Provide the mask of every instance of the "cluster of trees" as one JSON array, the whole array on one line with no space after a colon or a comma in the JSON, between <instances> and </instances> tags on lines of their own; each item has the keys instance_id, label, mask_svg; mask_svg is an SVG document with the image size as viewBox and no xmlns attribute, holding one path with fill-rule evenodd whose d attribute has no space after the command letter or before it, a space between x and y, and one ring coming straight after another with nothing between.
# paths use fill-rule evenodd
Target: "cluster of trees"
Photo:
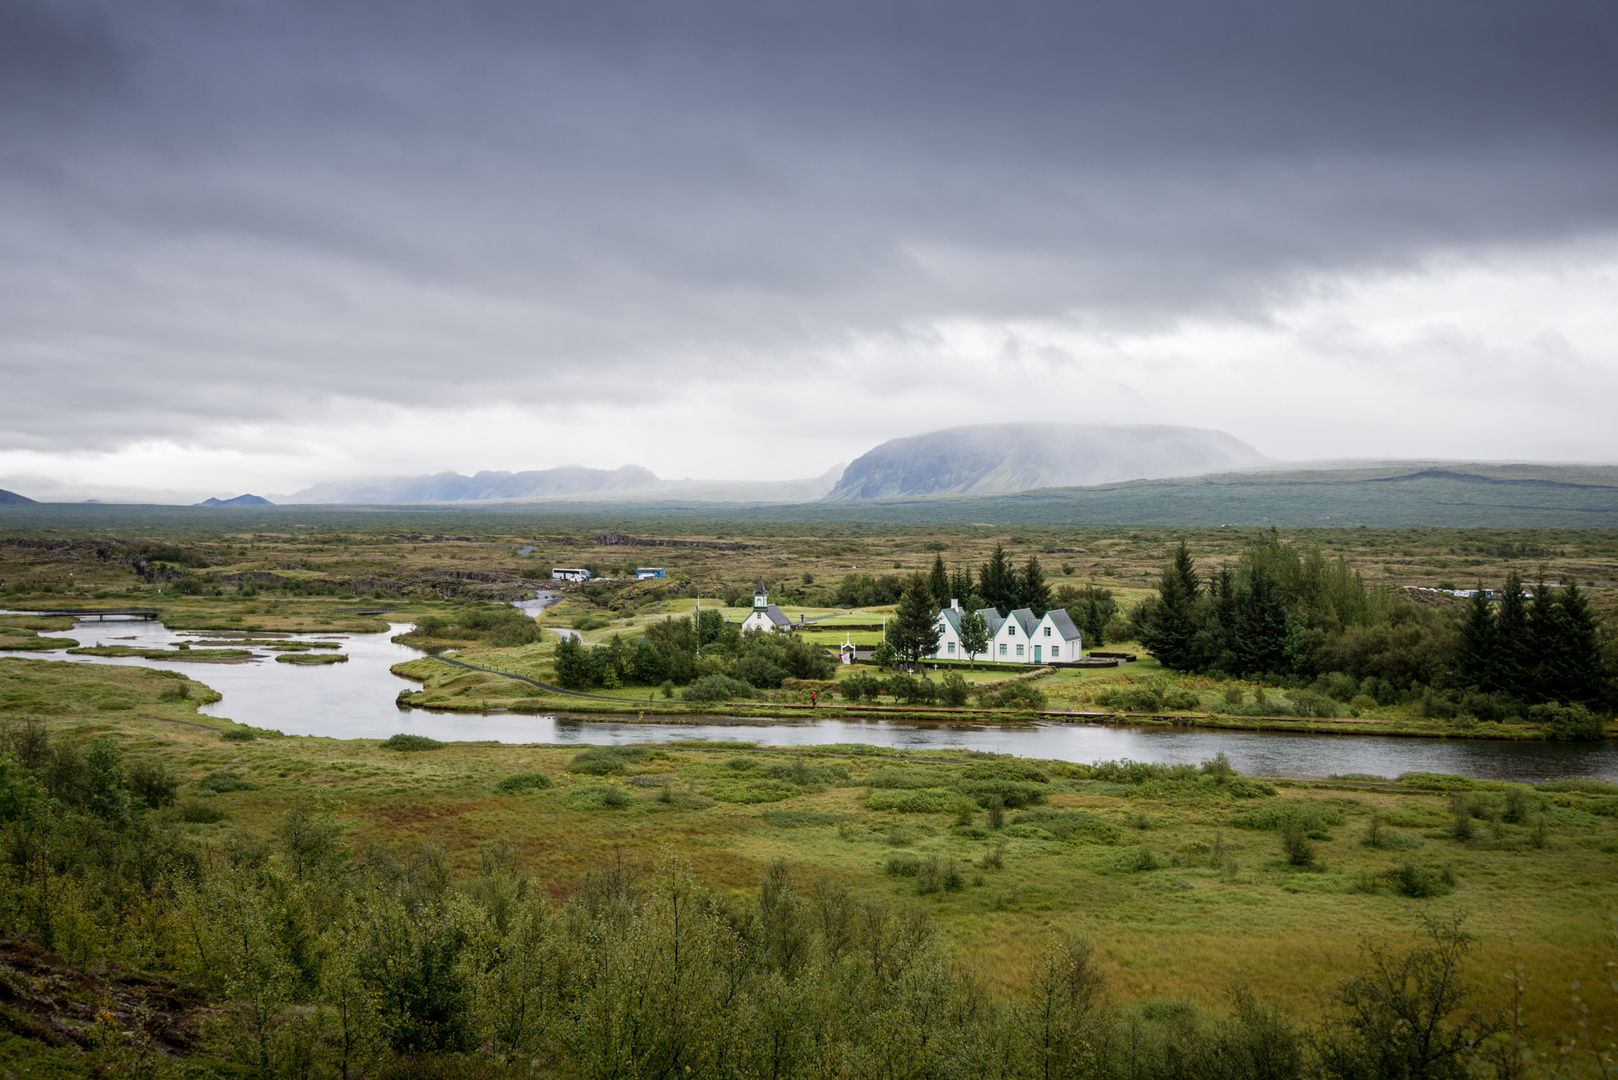
<instances>
[{"instance_id":1,"label":"cluster of trees","mask_svg":"<svg viewBox=\"0 0 1618 1080\"><path fill-rule=\"evenodd\" d=\"M1149 1077L1207 1080L1379 1077L1446 1078L1473 1075L1551 1076L1526 1055L1525 1033L1505 1030L1464 979L1472 942L1458 925L1431 923L1426 941L1406 953L1371 947L1364 970L1334 989L1334 1008L1320 1025L1304 1028L1275 1006L1237 989L1227 1014L1126 1008L1109 996L1105 974L1087 942L1054 937L1027 958L1027 980L1010 995L992 989L953 959L923 911L855 897L844 883L772 864L752 900L703 888L675 855L643 868L616 856L588 875L564 903L534 881L509 847L488 845L471 873L460 873L443 848L349 850L341 820L310 807L288 810L271 845L239 837L218 851L188 837L174 808L121 814L52 797L37 768L0 756L0 933L29 936L84 968L120 961L197 986L206 1004L188 1072L281 1078L382 1076L532 1077L905 1078L968 1076L1014 1080ZM86 1057L96 1068L131 1076L139 1066L139 1019L130 1031L108 1031ZM101 753L108 783L122 769L114 746Z\"/></svg>"},{"instance_id":2,"label":"cluster of trees","mask_svg":"<svg viewBox=\"0 0 1618 1080\"><path fill-rule=\"evenodd\" d=\"M647 625L640 640L628 642L616 633L606 645L590 647L571 639L558 643L554 659L556 683L565 689L615 688L626 685L680 687L712 677L734 680L755 689L778 689L786 679L825 680L835 675L836 660L821 646L790 634L775 634L751 630L743 634L737 626L727 624L718 611L701 611L699 621L689 617L670 617Z\"/></svg>"},{"instance_id":3,"label":"cluster of trees","mask_svg":"<svg viewBox=\"0 0 1618 1080\"><path fill-rule=\"evenodd\" d=\"M1136 637L1167 667L1208 674L1299 681L1337 679L1350 686L1368 680L1406 694L1440 700L1447 696L1486 720L1527 714L1532 706L1554 702L1590 709L1611 707L1614 697L1613 672L1603 658L1600 623L1574 581L1554 590L1542 584L1527 594L1515 572L1508 578L1498 604L1476 595L1459 621L1449 612L1417 605L1368 586L1342 559L1328 560L1317 550L1285 544L1273 534L1249 546L1236 567L1224 566L1205 579L1182 542L1160 574L1157 594L1129 614Z\"/></svg>"},{"instance_id":4,"label":"cluster of trees","mask_svg":"<svg viewBox=\"0 0 1618 1080\"><path fill-rule=\"evenodd\" d=\"M941 554L937 555L926 581L931 600L937 608L947 607L952 599L959 600L965 610L974 611L993 606L1003 616L1016 609L1029 608L1042 617L1051 606L1051 591L1039 559L1032 554L1021 568L1014 567L1002 544L997 544L988 561L981 566L975 578L969 568L947 569Z\"/></svg>"}]
</instances>

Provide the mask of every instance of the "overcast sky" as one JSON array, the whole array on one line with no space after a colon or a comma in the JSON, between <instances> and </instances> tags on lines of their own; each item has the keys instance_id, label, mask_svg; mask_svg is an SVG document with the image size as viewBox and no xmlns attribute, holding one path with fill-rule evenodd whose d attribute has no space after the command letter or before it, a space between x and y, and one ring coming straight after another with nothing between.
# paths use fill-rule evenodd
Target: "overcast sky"
<instances>
[{"instance_id":1,"label":"overcast sky","mask_svg":"<svg viewBox=\"0 0 1618 1080\"><path fill-rule=\"evenodd\" d=\"M888 438L965 423L1022 420L1184 423L1223 429L1279 460L1357 457L1618 461L1618 5L1609 0L1364 0L1336 4L1198 0L603 2L352 0L0 0L0 486L42 498L289 492L316 481L356 476L640 463L666 477L779 478L816 475Z\"/></svg>"}]
</instances>

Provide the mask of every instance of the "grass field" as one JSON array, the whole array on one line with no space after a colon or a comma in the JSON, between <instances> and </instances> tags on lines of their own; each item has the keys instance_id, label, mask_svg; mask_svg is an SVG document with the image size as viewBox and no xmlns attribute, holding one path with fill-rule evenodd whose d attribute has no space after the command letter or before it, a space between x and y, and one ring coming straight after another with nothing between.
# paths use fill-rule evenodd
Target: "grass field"
<instances>
[{"instance_id":1,"label":"grass field","mask_svg":"<svg viewBox=\"0 0 1618 1080\"><path fill-rule=\"evenodd\" d=\"M112 734L132 759L163 763L183 781L171 826L215 852L246 836L272 845L284 811L295 806L328 809L344 822L343 842L356 853L373 844L404 854L431 843L446 850L456 875L471 875L490 844L509 844L538 886L559 899L610 857L641 865L672 848L688 859L701 883L719 891L747 895L773 860L848 884L858 896L929 911L962 961L1005 988L1025 978L1029 952L1055 928L1095 940L1112 987L1128 1002L1184 1001L1217 1011L1234 983L1244 982L1306 1019L1320 1012L1330 987L1354 969L1366 938L1410 942L1420 913L1463 913L1482 943L1467 972L1480 987L1493 988L1516 961L1534 977L1526 1006L1534 1030L1557 1031L1565 1019L1569 980L1593 978L1612 951L1606 930L1618 877L1618 798L1603 784L1571 783L1534 789L1440 777L1253 785L1211 774L1112 776L1081 766L936 752L910 753L846 746L772 752L748 746L687 745L582 755L577 748L464 743L405 753L374 742L300 738L222 739L232 724L195 715L194 705L212 697L202 684L164 672L0 658L0 717L10 729L32 717L43 720L57 739ZM983 805L1001 768L1027 774L1003 792L1030 805L1006 810L999 829ZM1312 854L1301 866L1288 862L1281 826L1290 819L1307 828ZM205 779L227 773L244 781L237 790L213 794ZM549 787L503 787L502 780L538 773ZM1618 1021L1611 1002L1594 999L1601 1023ZM1374 816L1382 831L1378 847L1365 841Z\"/></svg>"}]
</instances>

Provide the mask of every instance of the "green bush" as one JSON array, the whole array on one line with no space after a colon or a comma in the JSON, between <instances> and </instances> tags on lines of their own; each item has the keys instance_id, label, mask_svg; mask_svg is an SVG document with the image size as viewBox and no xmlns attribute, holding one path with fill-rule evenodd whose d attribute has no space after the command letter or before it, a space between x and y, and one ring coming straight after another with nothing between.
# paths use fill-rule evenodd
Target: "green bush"
<instances>
[{"instance_id":1,"label":"green bush","mask_svg":"<svg viewBox=\"0 0 1618 1080\"><path fill-rule=\"evenodd\" d=\"M917 789L946 787L954 783L954 776L940 771L923 768L902 767L883 767L870 771L860 782L864 787L885 789Z\"/></svg>"},{"instance_id":2,"label":"green bush","mask_svg":"<svg viewBox=\"0 0 1618 1080\"><path fill-rule=\"evenodd\" d=\"M848 781L849 775L846 767L839 764L811 765L799 758L795 758L788 764L776 764L769 767L768 772L772 778L786 781L799 786L814 785L829 785Z\"/></svg>"},{"instance_id":3,"label":"green bush","mask_svg":"<svg viewBox=\"0 0 1618 1080\"><path fill-rule=\"evenodd\" d=\"M241 727L233 727L220 733L221 740L239 742L252 741L258 738L257 734L249 729Z\"/></svg>"},{"instance_id":4,"label":"green bush","mask_svg":"<svg viewBox=\"0 0 1618 1080\"><path fill-rule=\"evenodd\" d=\"M1084 843L1111 845L1122 843L1126 835L1118 826L1095 814L1085 811L1070 811L1043 808L1021 812L1012 822L1012 826L1032 826L1047 832L1057 840Z\"/></svg>"},{"instance_id":5,"label":"green bush","mask_svg":"<svg viewBox=\"0 0 1618 1080\"><path fill-rule=\"evenodd\" d=\"M393 736L379 744L380 749L390 750L402 752L415 752L437 750L446 747L446 743L429 737L413 734L400 733Z\"/></svg>"},{"instance_id":6,"label":"green bush","mask_svg":"<svg viewBox=\"0 0 1618 1080\"><path fill-rule=\"evenodd\" d=\"M1047 788L1041 784L1023 781L1005 780L962 780L957 785L957 789L982 807L988 808L996 798L1002 807L1015 808L1043 803L1047 796Z\"/></svg>"},{"instance_id":7,"label":"green bush","mask_svg":"<svg viewBox=\"0 0 1618 1080\"><path fill-rule=\"evenodd\" d=\"M564 797L565 801L572 809L585 810L618 809L629 806L636 801L633 795L621 788L610 785L596 785L570 791Z\"/></svg>"},{"instance_id":8,"label":"green bush","mask_svg":"<svg viewBox=\"0 0 1618 1080\"><path fill-rule=\"evenodd\" d=\"M922 863L919 857L906 853L894 853L889 855L885 865L885 872L893 876L916 877L920 871Z\"/></svg>"},{"instance_id":9,"label":"green bush","mask_svg":"<svg viewBox=\"0 0 1618 1080\"><path fill-rule=\"evenodd\" d=\"M1579 703L1563 706L1555 702L1533 705L1529 710L1529 722L1540 728L1547 738L1556 741L1601 741L1605 735L1605 724L1603 718Z\"/></svg>"},{"instance_id":10,"label":"green bush","mask_svg":"<svg viewBox=\"0 0 1618 1080\"><path fill-rule=\"evenodd\" d=\"M1385 873L1384 878L1395 892L1410 898L1423 899L1446 895L1454 888L1455 878L1452 870L1446 866L1438 871L1405 863Z\"/></svg>"},{"instance_id":11,"label":"green bush","mask_svg":"<svg viewBox=\"0 0 1618 1080\"><path fill-rule=\"evenodd\" d=\"M752 684L726 676L714 674L703 677L680 692L682 700L694 702L714 702L753 697L757 690Z\"/></svg>"},{"instance_id":12,"label":"green bush","mask_svg":"<svg viewBox=\"0 0 1618 1080\"><path fill-rule=\"evenodd\" d=\"M1476 783L1469 777L1451 774L1441 774L1426 772L1407 772L1399 775L1396 780L1400 783L1413 788L1442 791L1471 790Z\"/></svg>"},{"instance_id":13,"label":"green bush","mask_svg":"<svg viewBox=\"0 0 1618 1080\"><path fill-rule=\"evenodd\" d=\"M1343 818L1340 812L1328 805L1300 800L1281 800L1234 814L1230 824L1239 828L1280 832L1289 826L1296 825L1306 834L1323 832L1326 828L1342 825Z\"/></svg>"},{"instance_id":14,"label":"green bush","mask_svg":"<svg viewBox=\"0 0 1618 1080\"><path fill-rule=\"evenodd\" d=\"M514 795L529 791L546 789L553 786L553 781L547 774L536 772L522 772L503 778L492 787L496 793L504 795Z\"/></svg>"},{"instance_id":15,"label":"green bush","mask_svg":"<svg viewBox=\"0 0 1618 1080\"><path fill-rule=\"evenodd\" d=\"M1049 777L1045 771L1029 763L1014 759L979 763L969 766L960 773L960 778L964 781L1006 780L1045 784L1049 782Z\"/></svg>"},{"instance_id":16,"label":"green bush","mask_svg":"<svg viewBox=\"0 0 1618 1080\"><path fill-rule=\"evenodd\" d=\"M1003 683L992 691L984 694L982 699L986 706L996 708L1013 708L1034 711L1044 710L1048 703L1047 694L1032 682L1019 681Z\"/></svg>"},{"instance_id":17,"label":"green bush","mask_svg":"<svg viewBox=\"0 0 1618 1080\"><path fill-rule=\"evenodd\" d=\"M793 785L775 780L761 780L743 781L717 781L706 788L706 795L718 801L746 805L780 801L800 794L799 789Z\"/></svg>"},{"instance_id":18,"label":"green bush","mask_svg":"<svg viewBox=\"0 0 1618 1080\"><path fill-rule=\"evenodd\" d=\"M131 792L151 809L160 809L174 804L179 782L163 765L146 762L135 762L126 771L126 781Z\"/></svg>"},{"instance_id":19,"label":"green bush","mask_svg":"<svg viewBox=\"0 0 1618 1080\"><path fill-rule=\"evenodd\" d=\"M210 791L217 794L223 794L238 791L253 790L257 787L232 770L218 770L208 774L196 783L194 791Z\"/></svg>"},{"instance_id":20,"label":"green bush","mask_svg":"<svg viewBox=\"0 0 1618 1080\"><path fill-rule=\"evenodd\" d=\"M213 824L225 819L227 815L222 811L208 805L194 801L190 801L180 806L179 815L183 822L201 824Z\"/></svg>"}]
</instances>

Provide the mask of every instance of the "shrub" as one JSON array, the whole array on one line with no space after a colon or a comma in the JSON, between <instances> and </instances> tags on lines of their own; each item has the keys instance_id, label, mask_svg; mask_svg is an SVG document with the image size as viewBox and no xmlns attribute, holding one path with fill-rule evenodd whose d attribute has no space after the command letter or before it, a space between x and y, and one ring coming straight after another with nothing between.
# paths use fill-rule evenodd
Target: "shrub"
<instances>
[{"instance_id":1,"label":"shrub","mask_svg":"<svg viewBox=\"0 0 1618 1080\"><path fill-rule=\"evenodd\" d=\"M799 789L792 785L778 780L718 781L707 788L706 793L713 799L724 802L745 805L780 801L800 794Z\"/></svg>"},{"instance_id":2,"label":"shrub","mask_svg":"<svg viewBox=\"0 0 1618 1080\"><path fill-rule=\"evenodd\" d=\"M506 777L496 783L492 788L496 793L504 795L514 795L529 791L546 789L553 786L553 782L547 774L536 772L523 772Z\"/></svg>"},{"instance_id":3,"label":"shrub","mask_svg":"<svg viewBox=\"0 0 1618 1080\"><path fill-rule=\"evenodd\" d=\"M965 882L963 876L953 860L943 861L935 856L929 856L920 866L916 875L917 881L917 892L924 895L933 893L957 891L964 887Z\"/></svg>"},{"instance_id":4,"label":"shrub","mask_svg":"<svg viewBox=\"0 0 1618 1080\"><path fill-rule=\"evenodd\" d=\"M994 780L968 781L964 780L956 785L961 792L984 808L989 808L991 800L998 799L1002 807L1016 808L1043 803L1048 795L1045 785L1024 781Z\"/></svg>"},{"instance_id":5,"label":"shrub","mask_svg":"<svg viewBox=\"0 0 1618 1080\"><path fill-rule=\"evenodd\" d=\"M565 769L571 773L590 775L606 775L626 771L630 765L668 758L667 753L657 748L632 746L591 747L574 756Z\"/></svg>"},{"instance_id":6,"label":"shrub","mask_svg":"<svg viewBox=\"0 0 1618 1080\"><path fill-rule=\"evenodd\" d=\"M635 802L635 797L623 789L612 785L598 785L577 789L564 796L567 804L575 810L619 809L628 806Z\"/></svg>"},{"instance_id":7,"label":"shrub","mask_svg":"<svg viewBox=\"0 0 1618 1080\"><path fill-rule=\"evenodd\" d=\"M1237 813L1231 817L1231 825L1241 828L1271 831L1280 831L1291 825L1298 825L1306 834L1323 832L1326 828L1342 825L1342 814L1329 805L1301 800L1279 800L1279 801Z\"/></svg>"},{"instance_id":8,"label":"shrub","mask_svg":"<svg viewBox=\"0 0 1618 1080\"><path fill-rule=\"evenodd\" d=\"M225 819L227 815L222 811L208 805L194 801L189 801L180 807L179 813L181 820L188 823L205 824L213 824Z\"/></svg>"},{"instance_id":9,"label":"shrub","mask_svg":"<svg viewBox=\"0 0 1618 1080\"><path fill-rule=\"evenodd\" d=\"M174 804L179 782L163 765L144 762L138 762L130 766L126 773L126 781L130 791L152 809L160 809Z\"/></svg>"},{"instance_id":10,"label":"shrub","mask_svg":"<svg viewBox=\"0 0 1618 1080\"><path fill-rule=\"evenodd\" d=\"M1337 704L1331 697L1308 690L1295 690L1288 694L1293 703L1298 716L1320 718L1335 718L1339 713Z\"/></svg>"},{"instance_id":11,"label":"shrub","mask_svg":"<svg viewBox=\"0 0 1618 1080\"><path fill-rule=\"evenodd\" d=\"M1401 895L1412 898L1423 899L1446 895L1453 889L1455 878L1452 870L1447 867L1437 871L1405 863L1386 873L1385 878L1392 889Z\"/></svg>"},{"instance_id":12,"label":"shrub","mask_svg":"<svg viewBox=\"0 0 1618 1080\"><path fill-rule=\"evenodd\" d=\"M571 622L571 629L580 632L587 632L605 628L610 625L609 621L596 615L586 614L575 617Z\"/></svg>"},{"instance_id":13,"label":"shrub","mask_svg":"<svg viewBox=\"0 0 1618 1080\"><path fill-rule=\"evenodd\" d=\"M883 682L874 676L863 672L840 681L837 688L840 695L847 701L856 702L862 699L874 703L883 689Z\"/></svg>"},{"instance_id":14,"label":"shrub","mask_svg":"<svg viewBox=\"0 0 1618 1080\"><path fill-rule=\"evenodd\" d=\"M1441 774L1426 772L1409 772L1398 775L1397 781L1409 787L1427 790L1447 791L1470 790L1475 786L1475 782L1469 777L1451 774Z\"/></svg>"},{"instance_id":15,"label":"shrub","mask_svg":"<svg viewBox=\"0 0 1618 1080\"><path fill-rule=\"evenodd\" d=\"M252 741L258 738L257 734L249 729L241 727L234 727L221 732L220 739L227 741Z\"/></svg>"},{"instance_id":16,"label":"shrub","mask_svg":"<svg viewBox=\"0 0 1618 1080\"><path fill-rule=\"evenodd\" d=\"M921 860L917 856L906 853L891 853L888 858L885 865L885 871L890 875L896 876L913 877L917 876L921 868Z\"/></svg>"},{"instance_id":17,"label":"shrub","mask_svg":"<svg viewBox=\"0 0 1618 1080\"><path fill-rule=\"evenodd\" d=\"M948 774L935 770L913 767L883 767L871 771L860 781L862 785L873 788L903 790L944 787L952 785L954 778Z\"/></svg>"},{"instance_id":18,"label":"shrub","mask_svg":"<svg viewBox=\"0 0 1618 1080\"><path fill-rule=\"evenodd\" d=\"M960 673L951 671L943 676L942 685L939 695L940 703L948 707L957 708L967 706L970 696L970 685Z\"/></svg>"},{"instance_id":19,"label":"shrub","mask_svg":"<svg viewBox=\"0 0 1618 1080\"><path fill-rule=\"evenodd\" d=\"M1547 738L1556 741L1595 741L1603 739L1605 734L1603 718L1579 703L1563 706L1555 702L1531 706L1529 710L1529 722L1540 728Z\"/></svg>"},{"instance_id":20,"label":"shrub","mask_svg":"<svg viewBox=\"0 0 1618 1080\"><path fill-rule=\"evenodd\" d=\"M1296 822L1289 822L1281 828L1282 849L1288 864L1295 866L1312 866L1315 860L1315 848L1309 839L1303 826Z\"/></svg>"},{"instance_id":21,"label":"shrub","mask_svg":"<svg viewBox=\"0 0 1618 1080\"><path fill-rule=\"evenodd\" d=\"M811 765L800 759L795 759L789 764L779 764L769 767L769 774L772 778L786 781L799 786L816 785L829 785L840 782L846 782L849 778L846 767L839 764Z\"/></svg>"},{"instance_id":22,"label":"shrub","mask_svg":"<svg viewBox=\"0 0 1618 1080\"><path fill-rule=\"evenodd\" d=\"M1358 694L1349 700L1348 704L1351 709L1361 712L1368 711L1377 707L1377 701L1368 695Z\"/></svg>"},{"instance_id":23,"label":"shrub","mask_svg":"<svg viewBox=\"0 0 1618 1080\"><path fill-rule=\"evenodd\" d=\"M1061 841L1111 845L1121 843L1127 835L1118 826L1095 814L1085 811L1068 811L1042 808L1019 813L1013 822L1014 826L1031 826L1041 829Z\"/></svg>"},{"instance_id":24,"label":"shrub","mask_svg":"<svg viewBox=\"0 0 1618 1080\"><path fill-rule=\"evenodd\" d=\"M1121 869L1127 872L1145 872L1160 869L1163 865L1162 861L1149 849L1144 847L1137 847L1132 851L1125 853L1121 859L1119 865Z\"/></svg>"},{"instance_id":25,"label":"shrub","mask_svg":"<svg viewBox=\"0 0 1618 1080\"><path fill-rule=\"evenodd\" d=\"M703 677L680 692L682 700L696 702L706 702L727 701L737 698L751 698L755 692L755 687L747 682L721 675L714 674Z\"/></svg>"},{"instance_id":26,"label":"shrub","mask_svg":"<svg viewBox=\"0 0 1618 1080\"><path fill-rule=\"evenodd\" d=\"M1031 682L1008 682L1001 685L991 692L985 694L983 700L986 705L996 708L1014 708L1036 711L1045 709L1048 702L1046 693Z\"/></svg>"},{"instance_id":27,"label":"shrub","mask_svg":"<svg viewBox=\"0 0 1618 1080\"><path fill-rule=\"evenodd\" d=\"M227 770L218 770L210 773L196 783L195 791L209 791L219 794L245 790L254 790L255 786L233 771Z\"/></svg>"},{"instance_id":28,"label":"shrub","mask_svg":"<svg viewBox=\"0 0 1618 1080\"><path fill-rule=\"evenodd\" d=\"M421 735L400 733L393 736L379 744L380 749L390 750L402 752L415 752L437 750L447 746L444 742Z\"/></svg>"},{"instance_id":29,"label":"shrub","mask_svg":"<svg viewBox=\"0 0 1618 1080\"><path fill-rule=\"evenodd\" d=\"M1048 776L1043 770L1026 762L1015 760L999 760L991 762L985 762L969 766L960 773L961 780L973 781L988 780L1003 780L1029 782L1043 784L1048 783Z\"/></svg>"}]
</instances>

